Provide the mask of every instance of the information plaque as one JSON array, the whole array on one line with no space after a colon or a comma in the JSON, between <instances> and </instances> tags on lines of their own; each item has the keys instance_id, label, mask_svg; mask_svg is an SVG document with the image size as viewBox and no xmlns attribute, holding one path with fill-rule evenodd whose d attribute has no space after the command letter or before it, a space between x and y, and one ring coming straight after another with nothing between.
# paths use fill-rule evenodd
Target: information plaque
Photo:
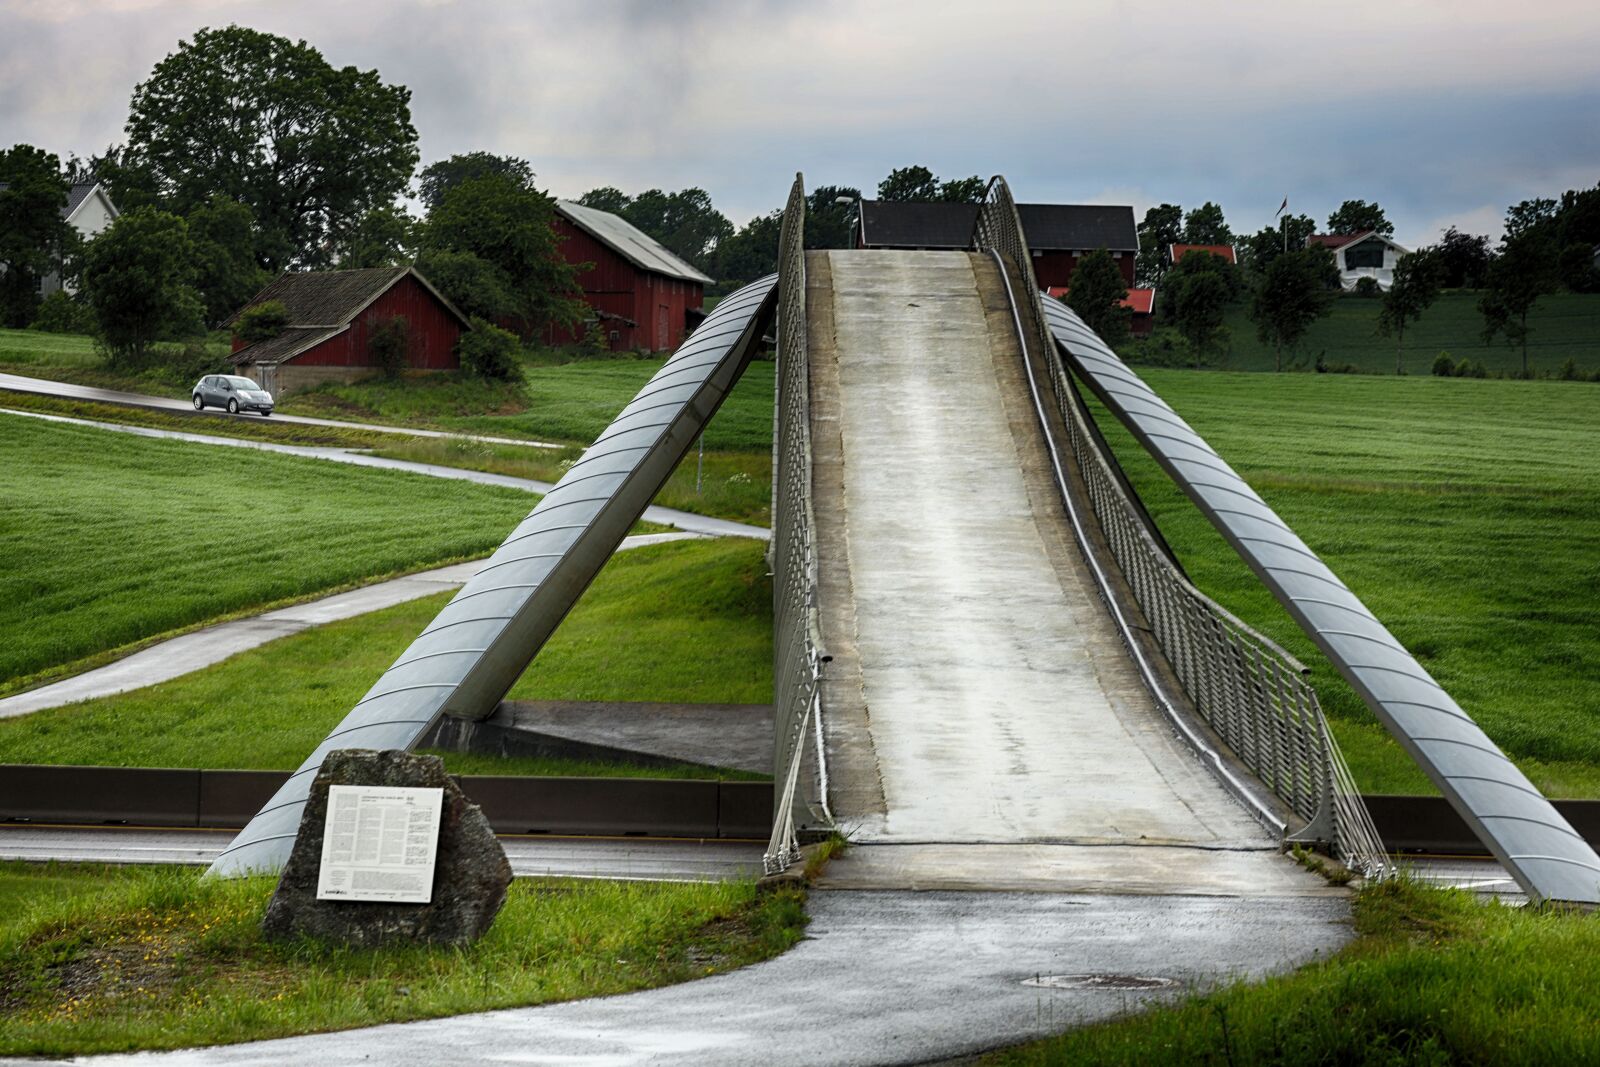
<instances>
[{"instance_id":1,"label":"information plaque","mask_svg":"<svg viewBox=\"0 0 1600 1067\"><path fill-rule=\"evenodd\" d=\"M318 900L367 901L397 903L431 903L443 794L442 788L424 788L330 785L317 895Z\"/></svg>"}]
</instances>

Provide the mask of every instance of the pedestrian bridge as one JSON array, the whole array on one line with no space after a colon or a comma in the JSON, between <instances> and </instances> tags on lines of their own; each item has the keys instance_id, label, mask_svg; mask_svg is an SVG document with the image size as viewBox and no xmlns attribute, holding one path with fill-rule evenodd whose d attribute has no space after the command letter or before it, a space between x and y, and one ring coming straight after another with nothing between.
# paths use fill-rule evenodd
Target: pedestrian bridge
<instances>
[{"instance_id":1,"label":"pedestrian bridge","mask_svg":"<svg viewBox=\"0 0 1600 1067\"><path fill-rule=\"evenodd\" d=\"M969 252L804 251L804 190L798 178L784 216L780 272L727 297L248 826L212 869L219 874L278 868L287 858L314 774L331 749L412 747L443 714L481 720L492 713L697 437L770 329L777 334L778 381L771 558L775 603L775 812L768 868L787 865L805 832L845 826L860 843L844 876L859 885L1047 885L1092 870L1098 885L1129 891L1177 891L1196 883L1271 893L1294 869L1276 854L1292 841L1319 845L1373 877L1389 869L1299 663L1192 587L1106 447L1082 394L1092 392L1168 472L1303 627L1533 899L1600 902L1600 858L1397 641L1216 453L1061 304L1040 297L1009 190L993 180Z\"/></svg>"}]
</instances>

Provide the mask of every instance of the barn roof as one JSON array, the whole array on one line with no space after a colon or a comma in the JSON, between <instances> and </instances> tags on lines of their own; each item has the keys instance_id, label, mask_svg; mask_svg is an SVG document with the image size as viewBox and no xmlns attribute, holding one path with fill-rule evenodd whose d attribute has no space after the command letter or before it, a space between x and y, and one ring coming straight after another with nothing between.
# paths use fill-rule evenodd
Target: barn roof
<instances>
[{"instance_id":1,"label":"barn roof","mask_svg":"<svg viewBox=\"0 0 1600 1067\"><path fill-rule=\"evenodd\" d=\"M343 332L347 327L289 327L271 339L250 344L232 354L232 363L237 366L247 363L261 365L274 365L286 362L326 340Z\"/></svg>"},{"instance_id":2,"label":"barn roof","mask_svg":"<svg viewBox=\"0 0 1600 1067\"><path fill-rule=\"evenodd\" d=\"M672 278L711 285L714 281L674 254L654 239L617 215L568 201L558 200L555 205L558 212L574 225L620 255L638 268Z\"/></svg>"},{"instance_id":3,"label":"barn roof","mask_svg":"<svg viewBox=\"0 0 1600 1067\"><path fill-rule=\"evenodd\" d=\"M1186 255L1192 252L1203 252L1217 256L1230 263L1237 263L1234 246L1228 245L1173 244L1169 246L1169 261L1174 264L1178 262Z\"/></svg>"},{"instance_id":4,"label":"barn roof","mask_svg":"<svg viewBox=\"0 0 1600 1067\"><path fill-rule=\"evenodd\" d=\"M1119 306L1130 309L1134 314L1152 314L1156 292L1154 288L1129 288L1125 297L1119 302ZM1046 290L1049 296L1064 300L1069 292L1069 287L1050 287Z\"/></svg>"},{"instance_id":5,"label":"barn roof","mask_svg":"<svg viewBox=\"0 0 1600 1067\"><path fill-rule=\"evenodd\" d=\"M979 205L967 203L880 201L861 200L862 243L869 247L966 249L970 245ZM1023 203L1016 207L1029 248L1036 251L1083 251L1104 248L1115 251L1137 251L1138 242L1133 210L1130 206L1050 204Z\"/></svg>"}]
</instances>

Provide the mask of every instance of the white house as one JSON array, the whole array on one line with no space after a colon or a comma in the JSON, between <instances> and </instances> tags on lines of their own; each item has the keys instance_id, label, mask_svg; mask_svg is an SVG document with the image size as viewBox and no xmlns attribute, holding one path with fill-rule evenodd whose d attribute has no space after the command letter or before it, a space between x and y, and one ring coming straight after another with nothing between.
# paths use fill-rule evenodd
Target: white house
<instances>
[{"instance_id":1,"label":"white house","mask_svg":"<svg viewBox=\"0 0 1600 1067\"><path fill-rule=\"evenodd\" d=\"M1410 250L1373 231L1348 235L1317 234L1307 238L1307 245L1320 245L1329 249L1333 255L1340 274L1341 287L1347 291L1353 290L1360 279L1366 276L1375 279L1380 289L1387 291L1392 285L1394 268L1399 257L1408 254Z\"/></svg>"},{"instance_id":2,"label":"white house","mask_svg":"<svg viewBox=\"0 0 1600 1067\"><path fill-rule=\"evenodd\" d=\"M72 184L63 213L64 219L77 230L86 241L103 231L121 214L110 198L103 184L92 181ZM63 287L59 275L53 273L42 279L40 295L47 295Z\"/></svg>"}]
</instances>

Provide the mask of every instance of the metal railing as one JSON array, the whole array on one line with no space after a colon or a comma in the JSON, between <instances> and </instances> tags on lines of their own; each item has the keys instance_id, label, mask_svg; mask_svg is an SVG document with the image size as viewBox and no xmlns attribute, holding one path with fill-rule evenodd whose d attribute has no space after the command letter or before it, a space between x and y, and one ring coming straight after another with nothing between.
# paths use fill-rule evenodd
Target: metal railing
<instances>
[{"instance_id":1,"label":"metal railing","mask_svg":"<svg viewBox=\"0 0 1600 1067\"><path fill-rule=\"evenodd\" d=\"M823 662L817 607L818 563L814 539L815 523L812 507L812 462L806 322L806 286L803 235L805 205L803 176L797 175L784 211L780 235L776 391L774 417L772 536L769 551L774 600L774 804L772 836L763 861L768 874L783 870L799 855L794 806L805 756L808 727L816 725L815 748L818 772L825 766L820 729L820 682Z\"/></svg>"},{"instance_id":2,"label":"metal railing","mask_svg":"<svg viewBox=\"0 0 1600 1067\"><path fill-rule=\"evenodd\" d=\"M973 246L999 255L1003 270L1014 272L1025 299L1031 294L1033 304L1019 320L1020 341L1044 356L1051 396L1069 435L1065 458L1080 481L1062 478L1062 489L1078 520L1085 502L1155 641L1193 709L1248 771L1303 823L1285 828L1287 839L1327 843L1349 865L1372 877L1388 870L1380 842L1327 727L1315 690L1305 680L1306 668L1281 648L1231 614L1187 581L1111 455L1102 447L1091 417L1060 355L1046 322L1029 253L1012 198L1003 178L992 179L975 227ZM1134 635L1099 573L1108 606L1133 651ZM1193 743L1197 737L1181 722L1175 724ZM1265 821L1283 822L1257 806Z\"/></svg>"}]
</instances>

